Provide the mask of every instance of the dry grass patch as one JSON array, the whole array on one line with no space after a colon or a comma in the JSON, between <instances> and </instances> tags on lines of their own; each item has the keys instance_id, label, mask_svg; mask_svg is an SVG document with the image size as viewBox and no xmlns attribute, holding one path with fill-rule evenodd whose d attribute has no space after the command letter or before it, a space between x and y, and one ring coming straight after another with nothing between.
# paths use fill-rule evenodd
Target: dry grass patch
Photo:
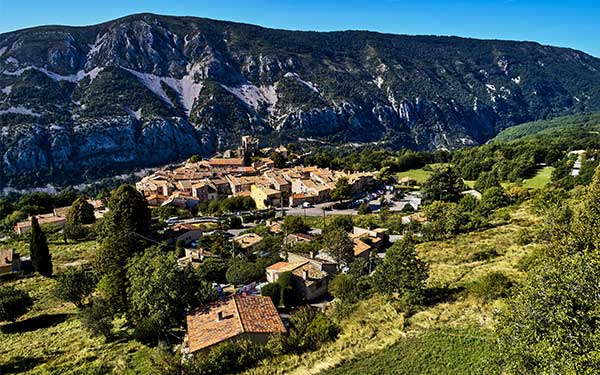
<instances>
[{"instance_id":1,"label":"dry grass patch","mask_svg":"<svg viewBox=\"0 0 600 375\"><path fill-rule=\"evenodd\" d=\"M317 351L298 355L289 355L267 360L259 367L249 370L245 374L251 375L284 374L317 374L324 370L357 357L371 354L396 342L399 338L404 337L404 316L395 309L385 298L378 296L360 303L357 309L346 319L342 323L342 332L336 341L321 348Z\"/></svg>"}]
</instances>

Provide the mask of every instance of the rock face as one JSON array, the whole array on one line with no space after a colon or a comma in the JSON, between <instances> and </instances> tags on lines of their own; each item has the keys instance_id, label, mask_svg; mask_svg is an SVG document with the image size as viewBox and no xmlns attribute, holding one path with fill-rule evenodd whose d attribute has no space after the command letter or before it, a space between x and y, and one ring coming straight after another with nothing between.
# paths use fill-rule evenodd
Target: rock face
<instances>
[{"instance_id":1,"label":"rock face","mask_svg":"<svg viewBox=\"0 0 600 375\"><path fill-rule=\"evenodd\" d=\"M578 51L529 43L426 36L405 36L353 31L324 33L271 30L255 26L187 17L170 17L140 14L89 27L47 26L0 34L0 184L13 186L96 177L135 167L165 163L198 153L206 155L237 143L242 134L254 134L270 142L296 141L302 138L333 142L381 142L392 147L408 147L417 149L452 148L480 144L511 125L560 115L600 109L600 60Z\"/></svg>"}]
</instances>

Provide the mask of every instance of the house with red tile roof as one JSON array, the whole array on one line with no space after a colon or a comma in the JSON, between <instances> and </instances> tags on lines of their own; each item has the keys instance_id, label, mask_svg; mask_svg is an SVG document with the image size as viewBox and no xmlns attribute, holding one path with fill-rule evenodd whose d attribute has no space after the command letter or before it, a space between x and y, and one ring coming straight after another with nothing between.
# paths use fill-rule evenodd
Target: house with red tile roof
<instances>
[{"instance_id":1,"label":"house with red tile roof","mask_svg":"<svg viewBox=\"0 0 600 375\"><path fill-rule=\"evenodd\" d=\"M308 301L318 298L326 294L328 290L328 280L329 274L315 266L310 261L306 261L297 263L282 261L267 267L266 271L267 281L272 283L277 282L281 274L287 272L292 272L292 285L303 298Z\"/></svg>"},{"instance_id":2,"label":"house with red tile roof","mask_svg":"<svg viewBox=\"0 0 600 375\"><path fill-rule=\"evenodd\" d=\"M227 341L247 339L259 344L265 344L272 334L283 334L287 332L285 327L270 297L250 295L235 295L200 307L190 312L187 316L187 332L184 342L184 352L191 353L205 351L218 344Z\"/></svg>"}]
</instances>

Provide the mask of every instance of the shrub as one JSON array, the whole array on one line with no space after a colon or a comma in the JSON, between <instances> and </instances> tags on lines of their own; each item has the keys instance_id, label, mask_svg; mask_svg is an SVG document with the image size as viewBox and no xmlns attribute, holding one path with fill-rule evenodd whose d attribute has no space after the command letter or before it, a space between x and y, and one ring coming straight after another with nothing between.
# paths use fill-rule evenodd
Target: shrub
<instances>
[{"instance_id":1,"label":"shrub","mask_svg":"<svg viewBox=\"0 0 600 375\"><path fill-rule=\"evenodd\" d=\"M495 299L508 297L510 295L510 291L513 286L512 280L504 274L500 272L492 272L485 275L470 287L470 291L475 295L482 298L486 301Z\"/></svg>"},{"instance_id":2,"label":"shrub","mask_svg":"<svg viewBox=\"0 0 600 375\"><path fill-rule=\"evenodd\" d=\"M493 247L488 247L478 251L471 256L469 257L469 261L474 262L481 261L485 261L489 260L498 256L499 254L495 248Z\"/></svg>"},{"instance_id":3,"label":"shrub","mask_svg":"<svg viewBox=\"0 0 600 375\"><path fill-rule=\"evenodd\" d=\"M89 272L81 268L70 267L60 274L57 279L58 283L56 284L54 293L59 298L68 302L72 302L78 307L82 307L85 299L92 293L95 288L97 281L96 276L91 272Z\"/></svg>"},{"instance_id":4,"label":"shrub","mask_svg":"<svg viewBox=\"0 0 600 375\"><path fill-rule=\"evenodd\" d=\"M527 228L521 228L517 233L515 237L515 239L518 245L523 246L530 244L534 239L534 237L531 231Z\"/></svg>"},{"instance_id":5,"label":"shrub","mask_svg":"<svg viewBox=\"0 0 600 375\"><path fill-rule=\"evenodd\" d=\"M370 293L371 288L370 281L370 277L366 276L357 276L350 274L337 274L331 282L329 286L329 290L332 295L340 300L341 302L353 304L367 297Z\"/></svg>"},{"instance_id":6,"label":"shrub","mask_svg":"<svg viewBox=\"0 0 600 375\"><path fill-rule=\"evenodd\" d=\"M108 339L112 338L113 318L111 309L103 299L97 298L93 298L90 302L80 313L80 318L84 329L90 332L92 336L102 336Z\"/></svg>"},{"instance_id":7,"label":"shrub","mask_svg":"<svg viewBox=\"0 0 600 375\"><path fill-rule=\"evenodd\" d=\"M33 304L33 300L26 291L19 290L11 286L6 286L1 288L0 289L0 321L9 321L13 323L17 321L17 319L29 311Z\"/></svg>"},{"instance_id":8,"label":"shrub","mask_svg":"<svg viewBox=\"0 0 600 375\"><path fill-rule=\"evenodd\" d=\"M368 203L364 202L360 204L358 208L358 213L359 215L363 215L371 213L372 211Z\"/></svg>"},{"instance_id":9,"label":"shrub","mask_svg":"<svg viewBox=\"0 0 600 375\"><path fill-rule=\"evenodd\" d=\"M322 312L305 306L292 315L290 321L293 327L289 337L290 343L296 350L300 352L308 350L315 350L323 344L333 340L338 336L340 329L338 325L326 315Z\"/></svg>"},{"instance_id":10,"label":"shrub","mask_svg":"<svg viewBox=\"0 0 600 375\"><path fill-rule=\"evenodd\" d=\"M266 352L264 349L248 340L242 340L233 342L225 342L218 345L213 348L207 353L203 355L195 355L190 360L185 362L183 372L184 375L201 374L211 374L215 375L236 373L255 365L259 361L265 357Z\"/></svg>"},{"instance_id":11,"label":"shrub","mask_svg":"<svg viewBox=\"0 0 600 375\"><path fill-rule=\"evenodd\" d=\"M282 355L288 353L294 349L290 345L290 341L286 335L282 334L273 334L269 339L264 349L273 356L277 356Z\"/></svg>"},{"instance_id":12,"label":"shrub","mask_svg":"<svg viewBox=\"0 0 600 375\"><path fill-rule=\"evenodd\" d=\"M80 241L87 240L92 238L94 233L90 228L79 224L67 224L63 229L65 235L68 239L76 241Z\"/></svg>"},{"instance_id":13,"label":"shrub","mask_svg":"<svg viewBox=\"0 0 600 375\"><path fill-rule=\"evenodd\" d=\"M279 284L277 283L269 283L265 285L264 285L261 290L261 295L270 297L275 305L279 304L280 297L280 293Z\"/></svg>"}]
</instances>

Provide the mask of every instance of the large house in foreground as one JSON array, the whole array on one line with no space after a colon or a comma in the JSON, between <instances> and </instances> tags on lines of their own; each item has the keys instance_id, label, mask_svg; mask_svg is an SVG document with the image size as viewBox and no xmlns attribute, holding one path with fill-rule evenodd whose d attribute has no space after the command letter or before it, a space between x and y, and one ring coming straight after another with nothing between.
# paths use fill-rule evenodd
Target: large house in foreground
<instances>
[{"instance_id":1,"label":"large house in foreground","mask_svg":"<svg viewBox=\"0 0 600 375\"><path fill-rule=\"evenodd\" d=\"M187 332L183 348L184 352L190 353L205 351L218 344L226 341L247 339L259 344L265 344L272 334L283 334L287 332L285 327L270 297L250 295L235 295L200 307L190 312L187 316Z\"/></svg>"}]
</instances>

